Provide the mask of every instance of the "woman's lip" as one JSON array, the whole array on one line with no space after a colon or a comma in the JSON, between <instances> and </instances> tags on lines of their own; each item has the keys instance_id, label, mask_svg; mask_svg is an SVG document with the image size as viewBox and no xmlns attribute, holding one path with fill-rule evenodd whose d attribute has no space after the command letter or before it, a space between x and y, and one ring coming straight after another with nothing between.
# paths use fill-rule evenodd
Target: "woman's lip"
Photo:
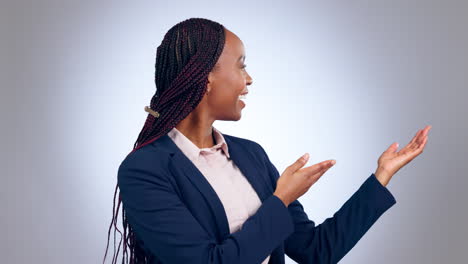
<instances>
[{"instance_id":1,"label":"woman's lip","mask_svg":"<svg viewBox=\"0 0 468 264\"><path fill-rule=\"evenodd\" d=\"M240 102L245 106L246 106L246 104L243 100L239 99Z\"/></svg>"}]
</instances>

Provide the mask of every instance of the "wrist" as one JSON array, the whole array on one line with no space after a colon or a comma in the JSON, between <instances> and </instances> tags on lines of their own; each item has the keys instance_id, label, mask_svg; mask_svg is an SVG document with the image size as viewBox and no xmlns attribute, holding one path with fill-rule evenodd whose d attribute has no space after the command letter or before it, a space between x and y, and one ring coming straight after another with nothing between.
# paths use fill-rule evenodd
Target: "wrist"
<instances>
[{"instance_id":1,"label":"wrist","mask_svg":"<svg viewBox=\"0 0 468 264\"><path fill-rule=\"evenodd\" d=\"M272 194L276 196L283 202L283 204L286 206L284 207L288 207L289 203L282 195L275 192L275 193Z\"/></svg>"},{"instance_id":2,"label":"wrist","mask_svg":"<svg viewBox=\"0 0 468 264\"><path fill-rule=\"evenodd\" d=\"M391 175L386 171L380 167L378 167L375 172L374 174L377 180L385 187L387 186L389 181L390 181Z\"/></svg>"}]
</instances>

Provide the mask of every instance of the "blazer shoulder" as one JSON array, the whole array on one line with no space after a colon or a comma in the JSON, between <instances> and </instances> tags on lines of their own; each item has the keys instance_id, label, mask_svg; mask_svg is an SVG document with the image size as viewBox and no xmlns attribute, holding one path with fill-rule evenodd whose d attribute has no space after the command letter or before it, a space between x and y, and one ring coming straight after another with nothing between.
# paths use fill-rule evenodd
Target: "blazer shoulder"
<instances>
[{"instance_id":1,"label":"blazer shoulder","mask_svg":"<svg viewBox=\"0 0 468 264\"><path fill-rule=\"evenodd\" d=\"M119 172L126 170L135 170L135 169L143 171L157 172L162 169L168 167L169 159L170 156L168 151L163 148L157 147L151 144L149 144L138 149L130 153L124 158L119 167Z\"/></svg>"},{"instance_id":2,"label":"blazer shoulder","mask_svg":"<svg viewBox=\"0 0 468 264\"><path fill-rule=\"evenodd\" d=\"M225 138L228 143L232 143L237 145L244 151L250 154L251 154L252 158L261 164L263 164L259 166L263 166L270 163L270 159L265 150L259 143L253 140L224 134Z\"/></svg>"},{"instance_id":3,"label":"blazer shoulder","mask_svg":"<svg viewBox=\"0 0 468 264\"><path fill-rule=\"evenodd\" d=\"M224 137L231 142L235 144L237 144L244 148L255 151L258 154L262 154L262 152L265 152L262 146L257 142L253 140L230 135L228 134L223 134Z\"/></svg>"}]
</instances>

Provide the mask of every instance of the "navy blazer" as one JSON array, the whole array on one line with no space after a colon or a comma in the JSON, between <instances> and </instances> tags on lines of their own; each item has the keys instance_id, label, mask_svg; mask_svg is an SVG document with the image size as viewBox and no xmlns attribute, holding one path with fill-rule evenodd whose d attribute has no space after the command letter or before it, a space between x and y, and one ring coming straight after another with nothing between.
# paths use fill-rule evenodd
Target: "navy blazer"
<instances>
[{"instance_id":1,"label":"navy blazer","mask_svg":"<svg viewBox=\"0 0 468 264\"><path fill-rule=\"evenodd\" d=\"M129 224L134 232L140 248L150 256L150 263L179 264L193 263L258 264L271 254L269 264L285 263L285 254L298 263L336 263L347 254L380 216L396 202L392 194L372 174L335 214L317 226L308 217L299 201L292 202L288 207L274 194L276 183L280 175L262 147L254 141L229 135L223 134L228 146L230 157L254 188L262 202L257 212L245 221L241 229L230 234L228 221L222 203L213 188L194 164L188 159L167 134L129 154L118 168L118 182L122 203Z\"/></svg>"}]
</instances>

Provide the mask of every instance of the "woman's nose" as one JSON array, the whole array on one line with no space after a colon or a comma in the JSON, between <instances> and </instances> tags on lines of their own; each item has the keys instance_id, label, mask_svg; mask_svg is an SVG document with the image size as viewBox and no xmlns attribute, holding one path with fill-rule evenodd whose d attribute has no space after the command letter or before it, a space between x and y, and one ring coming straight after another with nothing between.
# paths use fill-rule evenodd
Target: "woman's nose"
<instances>
[{"instance_id":1,"label":"woman's nose","mask_svg":"<svg viewBox=\"0 0 468 264\"><path fill-rule=\"evenodd\" d=\"M248 73L247 76L247 85L251 85L253 82L253 81L250 75Z\"/></svg>"}]
</instances>

